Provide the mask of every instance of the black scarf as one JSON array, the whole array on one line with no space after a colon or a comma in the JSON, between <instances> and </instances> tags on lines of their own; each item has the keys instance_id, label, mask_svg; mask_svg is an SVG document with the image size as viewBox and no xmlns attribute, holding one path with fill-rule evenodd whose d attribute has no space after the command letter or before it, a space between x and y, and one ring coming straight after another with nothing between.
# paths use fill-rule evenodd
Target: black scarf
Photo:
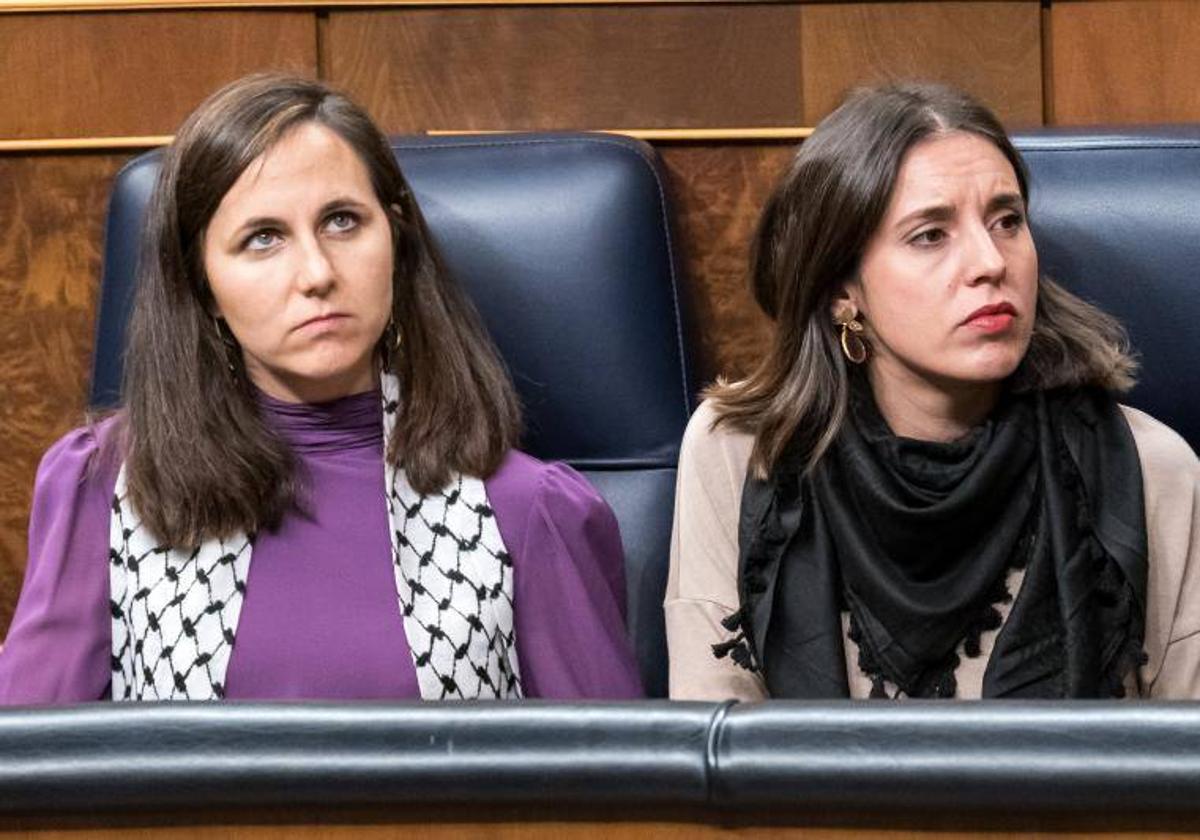
<instances>
[{"instance_id":1,"label":"black scarf","mask_svg":"<svg viewBox=\"0 0 1200 840\"><path fill-rule=\"evenodd\" d=\"M786 454L765 480L746 478L739 523L739 611L725 623L743 634L713 651L762 672L770 696L801 699L848 696L841 612L850 612L851 637L860 646L859 666L875 685L871 696L885 696L885 679L911 697L953 697L960 643L968 656L978 655L980 633L1001 626L996 604L1011 600L1004 581L1011 568L1026 568L1022 590L996 640L983 680L984 697L1121 697L1125 677L1143 660L1147 555L1141 473L1134 440L1117 404L1107 395L1092 389L1005 396L987 421L962 440L943 445L892 436L864 383L854 388L849 416L833 446L809 475Z\"/></svg>"}]
</instances>

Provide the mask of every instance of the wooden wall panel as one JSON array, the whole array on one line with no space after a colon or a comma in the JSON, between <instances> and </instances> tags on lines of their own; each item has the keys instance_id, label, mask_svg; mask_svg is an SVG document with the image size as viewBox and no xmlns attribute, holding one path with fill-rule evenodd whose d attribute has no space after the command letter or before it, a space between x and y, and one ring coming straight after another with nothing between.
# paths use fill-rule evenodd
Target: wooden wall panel
<instances>
[{"instance_id":1,"label":"wooden wall panel","mask_svg":"<svg viewBox=\"0 0 1200 840\"><path fill-rule=\"evenodd\" d=\"M36 466L43 452L57 437L82 422L101 258L102 222L110 181L126 157L111 155L0 157L0 217L6 221L0 228L0 358L4 358L4 374L0 379L0 638L7 631L25 563L28 514Z\"/></svg>"},{"instance_id":2,"label":"wooden wall panel","mask_svg":"<svg viewBox=\"0 0 1200 840\"><path fill-rule=\"evenodd\" d=\"M889 79L914 78L941 81L961 86L989 103L1009 126L1039 125L1043 122L1040 7L1037 2L1018 0L1011 2L922 2L817 4L802 6L800 59L802 63L804 123L812 126L838 104L846 90L856 85Z\"/></svg>"},{"instance_id":3,"label":"wooden wall panel","mask_svg":"<svg viewBox=\"0 0 1200 840\"><path fill-rule=\"evenodd\" d=\"M356 96L390 133L436 129L552 129L795 125L802 117L797 55L799 7L788 4L740 5L586 7L464 7L330 13L325 50L330 79Z\"/></svg>"},{"instance_id":4,"label":"wooden wall panel","mask_svg":"<svg viewBox=\"0 0 1200 840\"><path fill-rule=\"evenodd\" d=\"M1200 121L1200 4L1192 0L1119 0L1093 3L1060 2L1051 5L1049 39L1053 110L1056 124L1075 124L1189 121Z\"/></svg>"},{"instance_id":5,"label":"wooden wall panel","mask_svg":"<svg viewBox=\"0 0 1200 840\"><path fill-rule=\"evenodd\" d=\"M392 133L437 129L664 128L811 125L828 113L848 86L880 79L913 76L950 81L981 95L1011 125L1037 124L1048 111L1061 123L1200 120L1200 3L1192 0L1054 0L1043 18L1038 0L912 2L747 3L495 6L331 10L323 25L319 63L317 12L298 10L229 10L0 15L0 135L0 139L169 133L197 102L223 82L256 69L287 69L315 76L318 68L359 98ZM26 524L34 469L47 444L82 418L105 194L122 154L0 157L0 351L7 364L0 381L0 636L7 626L24 565ZM741 376L761 358L770 329L748 293L747 246L762 203L794 149L788 144L662 144L702 342L713 371ZM1042 101L1044 72L1051 99Z\"/></svg>"},{"instance_id":6,"label":"wooden wall panel","mask_svg":"<svg viewBox=\"0 0 1200 840\"><path fill-rule=\"evenodd\" d=\"M749 245L760 211L775 182L793 156L795 148L788 144L683 145L661 145L658 149L670 176L677 227L694 303L696 326L709 375L744 376L763 356L769 335L769 321L752 299L748 276Z\"/></svg>"},{"instance_id":7,"label":"wooden wall panel","mask_svg":"<svg viewBox=\"0 0 1200 840\"><path fill-rule=\"evenodd\" d=\"M7 81L0 88L0 139L170 134L198 102L223 83L255 70L280 69L316 75L316 19L313 12L230 11L0 15L0 77Z\"/></svg>"}]
</instances>

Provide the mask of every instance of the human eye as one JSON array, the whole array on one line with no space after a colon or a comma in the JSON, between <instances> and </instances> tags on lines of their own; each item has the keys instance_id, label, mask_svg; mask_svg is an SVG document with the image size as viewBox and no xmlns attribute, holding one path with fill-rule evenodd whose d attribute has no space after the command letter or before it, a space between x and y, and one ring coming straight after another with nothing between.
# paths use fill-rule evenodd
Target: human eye
<instances>
[{"instance_id":1,"label":"human eye","mask_svg":"<svg viewBox=\"0 0 1200 840\"><path fill-rule=\"evenodd\" d=\"M254 252L262 252L270 249L280 241L280 236L278 231L270 228L262 228L252 232L242 241L242 250Z\"/></svg>"},{"instance_id":2,"label":"human eye","mask_svg":"<svg viewBox=\"0 0 1200 840\"><path fill-rule=\"evenodd\" d=\"M334 233L347 233L357 228L360 223L360 218L356 213L346 210L340 210L332 213L327 217L325 223L326 229Z\"/></svg>"},{"instance_id":3,"label":"human eye","mask_svg":"<svg viewBox=\"0 0 1200 840\"><path fill-rule=\"evenodd\" d=\"M994 222L993 226L996 230L1007 233L1012 233L1021 229L1026 221L1023 213L1013 210L1003 214Z\"/></svg>"},{"instance_id":4,"label":"human eye","mask_svg":"<svg viewBox=\"0 0 1200 840\"><path fill-rule=\"evenodd\" d=\"M934 247L942 243L945 239L947 235L946 231L942 228L938 227L930 227L919 231L913 235L908 239L908 243L917 247L928 248Z\"/></svg>"}]
</instances>

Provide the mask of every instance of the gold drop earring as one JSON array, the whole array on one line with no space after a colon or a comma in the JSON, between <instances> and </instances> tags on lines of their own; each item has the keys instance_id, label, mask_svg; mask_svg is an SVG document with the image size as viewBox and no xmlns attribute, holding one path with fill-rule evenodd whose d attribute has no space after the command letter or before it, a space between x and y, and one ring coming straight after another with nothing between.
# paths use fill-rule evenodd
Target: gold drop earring
<instances>
[{"instance_id":1,"label":"gold drop earring","mask_svg":"<svg viewBox=\"0 0 1200 840\"><path fill-rule=\"evenodd\" d=\"M843 353L852 364L859 365L865 362L869 354L869 347L863 334L864 326L858 319L857 313L836 318L834 323L840 327L840 342Z\"/></svg>"}]
</instances>

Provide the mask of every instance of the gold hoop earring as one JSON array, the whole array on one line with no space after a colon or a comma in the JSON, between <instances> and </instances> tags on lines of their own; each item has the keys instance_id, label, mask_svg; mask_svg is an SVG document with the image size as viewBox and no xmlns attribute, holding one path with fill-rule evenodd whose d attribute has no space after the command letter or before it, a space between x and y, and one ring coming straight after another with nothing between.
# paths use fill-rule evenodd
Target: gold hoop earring
<instances>
[{"instance_id":1,"label":"gold hoop earring","mask_svg":"<svg viewBox=\"0 0 1200 840\"><path fill-rule=\"evenodd\" d=\"M863 325L854 315L840 322L840 343L844 354L851 363L859 365L865 362L869 354L868 344L862 334L864 329Z\"/></svg>"},{"instance_id":2,"label":"gold hoop earring","mask_svg":"<svg viewBox=\"0 0 1200 840\"><path fill-rule=\"evenodd\" d=\"M390 352L397 352L402 349L403 339L397 326L393 320L389 319L384 331L382 338L382 342L386 350Z\"/></svg>"},{"instance_id":3,"label":"gold hoop earring","mask_svg":"<svg viewBox=\"0 0 1200 840\"><path fill-rule=\"evenodd\" d=\"M403 340L399 330L394 321L390 318L379 341L378 349L384 370L395 372L398 357L402 349Z\"/></svg>"}]
</instances>

